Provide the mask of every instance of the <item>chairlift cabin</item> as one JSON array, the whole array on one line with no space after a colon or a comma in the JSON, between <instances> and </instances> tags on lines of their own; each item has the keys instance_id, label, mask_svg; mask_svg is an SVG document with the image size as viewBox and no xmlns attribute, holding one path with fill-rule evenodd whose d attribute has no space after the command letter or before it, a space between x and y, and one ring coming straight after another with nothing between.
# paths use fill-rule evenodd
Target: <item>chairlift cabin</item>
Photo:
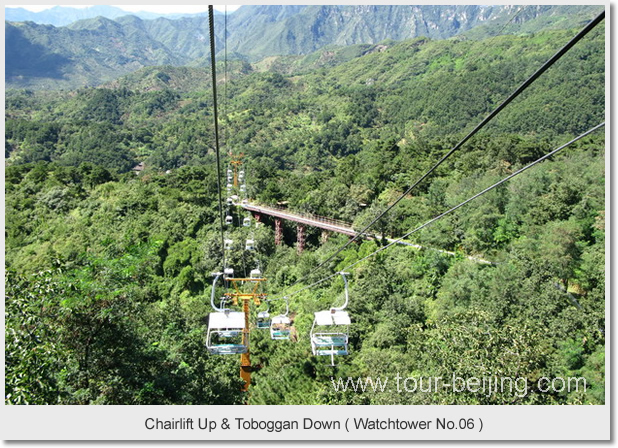
<instances>
[{"instance_id":1,"label":"chairlift cabin","mask_svg":"<svg viewBox=\"0 0 618 448\"><path fill-rule=\"evenodd\" d=\"M258 329L268 329L270 326L271 321L270 319L269 308L269 304L267 301L267 310L258 312L257 318L256 325Z\"/></svg>"},{"instance_id":2,"label":"chairlift cabin","mask_svg":"<svg viewBox=\"0 0 618 448\"><path fill-rule=\"evenodd\" d=\"M318 356L331 356L331 365L334 366L334 356L348 355L349 329L351 322L348 312L344 310L348 302L348 289L346 273L340 273L344 279L345 289L345 301L344 305L338 308L332 308L329 310L314 312L315 317L310 334L313 355Z\"/></svg>"},{"instance_id":3,"label":"chairlift cabin","mask_svg":"<svg viewBox=\"0 0 618 448\"><path fill-rule=\"evenodd\" d=\"M206 345L209 352L213 354L240 354L248 352L248 338L246 338L244 333L245 321L245 313L226 310L219 312L214 312L209 314L209 319Z\"/></svg>"},{"instance_id":4,"label":"chairlift cabin","mask_svg":"<svg viewBox=\"0 0 618 448\"><path fill-rule=\"evenodd\" d=\"M270 328L271 339L276 340L290 340L291 324L290 318L284 315L280 315L272 318Z\"/></svg>"},{"instance_id":5,"label":"chairlift cabin","mask_svg":"<svg viewBox=\"0 0 618 448\"><path fill-rule=\"evenodd\" d=\"M254 240L250 239L247 239L246 242L245 246L245 250L250 251L256 250L255 249L255 247Z\"/></svg>"},{"instance_id":6,"label":"chairlift cabin","mask_svg":"<svg viewBox=\"0 0 618 448\"><path fill-rule=\"evenodd\" d=\"M229 239L225 239L224 242L224 249L227 250L232 250L233 248L233 240Z\"/></svg>"},{"instance_id":7,"label":"chairlift cabin","mask_svg":"<svg viewBox=\"0 0 618 448\"><path fill-rule=\"evenodd\" d=\"M243 220L243 226L248 227L250 227L251 223L251 218L247 217L246 216Z\"/></svg>"},{"instance_id":8,"label":"chairlift cabin","mask_svg":"<svg viewBox=\"0 0 618 448\"><path fill-rule=\"evenodd\" d=\"M209 314L207 335L206 338L206 346L208 351L213 354L236 354L247 353L249 348L248 337L248 333L245 333L245 312L236 312L215 305L215 296L216 284L219 278L222 274L217 272L213 281L211 296L211 305L215 312ZM221 301L222 305L226 302L223 298Z\"/></svg>"},{"instance_id":9,"label":"chairlift cabin","mask_svg":"<svg viewBox=\"0 0 618 448\"><path fill-rule=\"evenodd\" d=\"M351 322L347 311L327 310L321 311L315 313L314 323L311 330L311 342L313 354L317 356L331 356L332 365L334 365L334 356L339 355L348 355L348 336L349 326Z\"/></svg>"},{"instance_id":10,"label":"chairlift cabin","mask_svg":"<svg viewBox=\"0 0 618 448\"><path fill-rule=\"evenodd\" d=\"M285 297L286 305L286 311L284 314L278 315L272 318L270 328L271 339L276 340L286 340L290 339L291 327L291 322L288 316L289 312L289 306L288 299L289 298Z\"/></svg>"},{"instance_id":11,"label":"chairlift cabin","mask_svg":"<svg viewBox=\"0 0 618 448\"><path fill-rule=\"evenodd\" d=\"M234 224L233 223L233 217L231 215L227 215L225 219L225 224L228 225Z\"/></svg>"}]
</instances>

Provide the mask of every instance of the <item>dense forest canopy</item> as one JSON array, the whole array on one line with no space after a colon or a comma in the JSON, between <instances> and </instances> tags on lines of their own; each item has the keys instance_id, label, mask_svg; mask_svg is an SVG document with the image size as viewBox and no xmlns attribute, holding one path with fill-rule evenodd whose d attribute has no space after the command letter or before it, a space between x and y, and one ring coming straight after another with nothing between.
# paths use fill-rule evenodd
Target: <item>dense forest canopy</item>
<instances>
[{"instance_id":1,"label":"dense forest canopy","mask_svg":"<svg viewBox=\"0 0 618 448\"><path fill-rule=\"evenodd\" d=\"M297 340L272 342L266 332L252 331L251 351L256 370L249 395L241 392L237 356L209 356L204 347L213 271L221 270L213 125L213 103L208 70L164 66L147 68L102 87L53 92L7 90L5 101L6 215L6 403L15 404L255 404L604 404L605 329L605 144L603 132L594 133L557 155L413 236L424 249L395 246L356 266L350 273L351 354L338 360L336 370L311 354L308 336L314 312L340 302L344 286L336 279L293 296L290 305ZM241 62L229 62L229 82L219 81L223 151L244 152L249 196L263 204L285 203L289 209L350 221L358 230L373 219L578 31L556 30L521 36L499 36L481 41L416 39L367 48L351 58L317 52L303 67L260 70ZM605 30L601 24L373 228L378 235L399 236L605 120ZM334 391L330 377L396 376L494 376L527 377L530 385L542 377L586 377L588 390L522 394L414 393ZM308 228L306 251L296 254L294 228L284 227L284 245L276 246L269 221L254 231L269 294L278 295L298 280L306 278L348 238L332 234L325 242L319 229ZM325 275L346 267L384 244L380 239L351 245L324 268ZM231 258L240 271L244 254L239 248ZM331 63L312 66L316 58L333 56ZM139 176L130 170L140 161L147 167ZM471 261L466 254L492 261L491 265ZM234 239L242 240L247 230L238 227Z\"/></svg>"}]
</instances>

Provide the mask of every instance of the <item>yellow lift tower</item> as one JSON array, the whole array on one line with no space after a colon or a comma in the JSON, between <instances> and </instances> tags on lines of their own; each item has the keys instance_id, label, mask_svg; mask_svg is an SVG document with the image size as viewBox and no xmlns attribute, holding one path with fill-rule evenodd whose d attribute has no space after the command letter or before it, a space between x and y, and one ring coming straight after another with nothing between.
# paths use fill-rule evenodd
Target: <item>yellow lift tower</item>
<instances>
[{"instance_id":1,"label":"yellow lift tower","mask_svg":"<svg viewBox=\"0 0 618 448\"><path fill-rule=\"evenodd\" d=\"M238 187L238 175L239 169L242 165L242 160L241 160L244 156L244 152L236 155L230 153L230 159L231 157L230 163L233 167L234 172L234 176L233 183L234 187Z\"/></svg>"},{"instance_id":2,"label":"yellow lift tower","mask_svg":"<svg viewBox=\"0 0 618 448\"><path fill-rule=\"evenodd\" d=\"M241 353L241 357L240 376L245 382L243 390L247 391L251 383L251 375L252 367L250 359L249 341L250 331L251 330L249 321L250 317L250 302L253 302L255 306L259 306L266 297L266 294L258 291L261 284L268 279L262 277L258 269L251 272L250 278L227 278L226 280L230 282L233 290L225 294L231 301L236 306L242 303L242 307L244 315L245 323L243 331L243 343L247 348L246 352Z\"/></svg>"}]
</instances>

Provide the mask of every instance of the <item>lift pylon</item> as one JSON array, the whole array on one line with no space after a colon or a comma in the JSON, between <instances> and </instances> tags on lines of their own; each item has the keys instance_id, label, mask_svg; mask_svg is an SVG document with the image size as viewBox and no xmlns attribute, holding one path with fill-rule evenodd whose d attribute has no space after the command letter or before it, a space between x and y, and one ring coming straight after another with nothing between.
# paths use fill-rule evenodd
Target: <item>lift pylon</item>
<instances>
[{"instance_id":1,"label":"lift pylon","mask_svg":"<svg viewBox=\"0 0 618 448\"><path fill-rule=\"evenodd\" d=\"M233 183L234 187L238 188L238 174L239 168L242 164L243 163L241 159L244 157L244 153L242 153L235 155L231 153L230 154L230 159L231 157L230 164L232 165L233 169Z\"/></svg>"},{"instance_id":2,"label":"lift pylon","mask_svg":"<svg viewBox=\"0 0 618 448\"><path fill-rule=\"evenodd\" d=\"M233 290L226 293L225 296L235 305L242 305L244 316L243 345L249 347L250 331L250 305L252 301L255 306L259 306L266 298L267 294L259 291L258 290L261 283L268 280L265 278L227 278L226 280L230 283ZM250 348L241 354L240 377L244 380L243 391L247 391L251 383L251 377L252 367L250 357ZM250 284L249 288L244 285Z\"/></svg>"}]
</instances>

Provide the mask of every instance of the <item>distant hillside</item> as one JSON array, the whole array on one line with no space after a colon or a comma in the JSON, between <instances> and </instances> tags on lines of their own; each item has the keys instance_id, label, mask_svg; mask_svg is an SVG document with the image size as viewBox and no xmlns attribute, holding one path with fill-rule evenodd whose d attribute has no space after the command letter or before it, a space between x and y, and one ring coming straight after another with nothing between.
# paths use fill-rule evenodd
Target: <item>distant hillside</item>
<instances>
[{"instance_id":1,"label":"distant hillside","mask_svg":"<svg viewBox=\"0 0 618 448\"><path fill-rule=\"evenodd\" d=\"M146 66L161 65L184 65L189 60L175 54L138 28L127 26L111 20L100 17L80 22L80 28L54 27L50 25L38 25L31 22L19 23L5 23L5 55L6 61L5 76L7 87L25 87L37 89L60 88L73 88L79 86L98 85Z\"/></svg>"},{"instance_id":2,"label":"distant hillside","mask_svg":"<svg viewBox=\"0 0 618 448\"><path fill-rule=\"evenodd\" d=\"M332 6L251 6L242 7L228 18L227 35L228 58L256 62L266 59L261 68L267 67L275 56L277 63L286 62L277 70L286 73L297 70L288 63L299 64L299 59L286 60L278 56L309 55L319 50L357 45L374 45L392 40L399 41L422 36L438 40L464 34L465 38L480 39L501 33L524 34L555 28L578 28L593 18L602 8L598 6L478 6L474 5L460 6ZM207 17L187 17L174 20L167 18L143 20L135 16L123 16L114 21L101 17L76 22L66 27L56 27L31 23L7 23L5 34L6 68L6 87L11 88L71 88L104 83L141 68L154 65L191 66L209 66L209 33ZM216 48L220 56L224 48L224 18L220 15L215 18ZM319 64L329 61L313 61Z\"/></svg>"},{"instance_id":3,"label":"distant hillside","mask_svg":"<svg viewBox=\"0 0 618 448\"><path fill-rule=\"evenodd\" d=\"M201 14L161 14L143 11L137 12L129 12L119 8L107 5L96 5L88 8L78 8L58 6L38 12L34 12L21 8L5 8L5 20L17 22L30 21L39 24L45 24L57 26L64 26L80 20L90 19L101 16L110 19L116 19L130 14L145 20L151 20L160 17L176 18L191 15L196 16Z\"/></svg>"}]
</instances>

